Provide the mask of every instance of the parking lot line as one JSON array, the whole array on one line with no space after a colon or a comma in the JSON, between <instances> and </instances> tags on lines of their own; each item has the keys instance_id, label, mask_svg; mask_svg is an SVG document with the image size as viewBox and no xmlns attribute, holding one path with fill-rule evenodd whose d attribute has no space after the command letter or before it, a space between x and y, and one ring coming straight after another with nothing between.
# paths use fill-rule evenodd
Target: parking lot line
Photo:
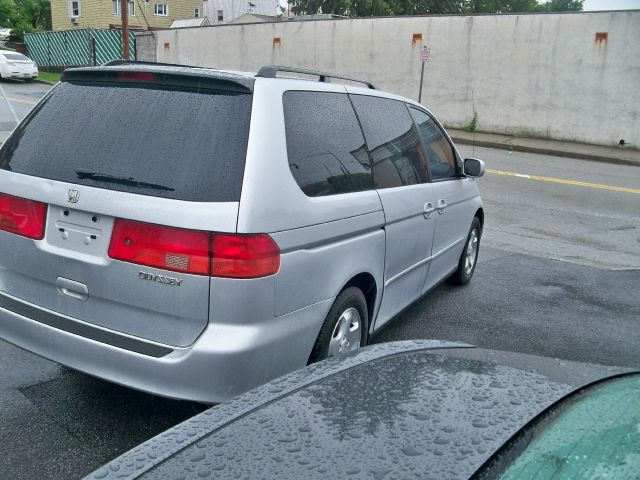
<instances>
[{"instance_id":1,"label":"parking lot line","mask_svg":"<svg viewBox=\"0 0 640 480\"><path fill-rule=\"evenodd\" d=\"M593 188L631 193L640 194L640 189L637 189L600 184L591 183L572 180L563 179L534 175L529 175L512 172L490 169L486 169L487 173L528 179L549 182Z\"/></svg>"},{"instance_id":2,"label":"parking lot line","mask_svg":"<svg viewBox=\"0 0 640 480\"><path fill-rule=\"evenodd\" d=\"M22 99L18 99L10 97L7 97L11 102L24 104L31 105L35 105L38 103L35 101L31 101Z\"/></svg>"}]
</instances>

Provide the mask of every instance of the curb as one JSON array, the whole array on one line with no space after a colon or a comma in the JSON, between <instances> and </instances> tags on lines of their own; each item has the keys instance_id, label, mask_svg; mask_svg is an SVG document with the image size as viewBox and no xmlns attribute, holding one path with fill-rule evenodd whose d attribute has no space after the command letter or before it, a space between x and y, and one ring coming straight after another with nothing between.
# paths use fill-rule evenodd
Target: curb
<instances>
[{"instance_id":1,"label":"curb","mask_svg":"<svg viewBox=\"0 0 640 480\"><path fill-rule=\"evenodd\" d=\"M612 156L574 152L549 148L535 147L482 140L474 140L452 135L451 137L454 143L507 150L556 156L563 157L614 164L630 166L640 166L640 163L636 161Z\"/></svg>"}]
</instances>

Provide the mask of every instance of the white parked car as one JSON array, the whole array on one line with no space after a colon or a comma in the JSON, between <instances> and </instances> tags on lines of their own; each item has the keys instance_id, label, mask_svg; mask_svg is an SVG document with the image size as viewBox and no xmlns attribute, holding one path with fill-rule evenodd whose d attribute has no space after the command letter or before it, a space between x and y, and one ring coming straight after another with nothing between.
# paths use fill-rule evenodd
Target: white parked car
<instances>
[{"instance_id":1,"label":"white parked car","mask_svg":"<svg viewBox=\"0 0 640 480\"><path fill-rule=\"evenodd\" d=\"M26 81L30 81L38 76L38 71L37 64L27 57L19 53L10 51L0 51L0 77L3 79L10 78L19 79L23 79Z\"/></svg>"},{"instance_id":2,"label":"white parked car","mask_svg":"<svg viewBox=\"0 0 640 480\"><path fill-rule=\"evenodd\" d=\"M0 28L0 40L5 41L9 39L12 29L10 28Z\"/></svg>"}]
</instances>

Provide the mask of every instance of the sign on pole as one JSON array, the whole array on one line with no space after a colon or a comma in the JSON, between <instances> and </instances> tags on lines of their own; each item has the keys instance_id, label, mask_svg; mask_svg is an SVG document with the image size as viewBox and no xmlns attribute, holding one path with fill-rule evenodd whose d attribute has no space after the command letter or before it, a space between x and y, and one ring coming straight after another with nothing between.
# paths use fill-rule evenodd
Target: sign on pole
<instances>
[{"instance_id":1,"label":"sign on pole","mask_svg":"<svg viewBox=\"0 0 640 480\"><path fill-rule=\"evenodd\" d=\"M428 62L430 58L430 48L424 45L420 51L420 59L422 63Z\"/></svg>"},{"instance_id":2,"label":"sign on pole","mask_svg":"<svg viewBox=\"0 0 640 480\"><path fill-rule=\"evenodd\" d=\"M427 46L423 46L420 51L421 70L420 81L419 93L418 102L421 102L422 89L423 83L425 63L429 61L430 57L430 48Z\"/></svg>"}]
</instances>

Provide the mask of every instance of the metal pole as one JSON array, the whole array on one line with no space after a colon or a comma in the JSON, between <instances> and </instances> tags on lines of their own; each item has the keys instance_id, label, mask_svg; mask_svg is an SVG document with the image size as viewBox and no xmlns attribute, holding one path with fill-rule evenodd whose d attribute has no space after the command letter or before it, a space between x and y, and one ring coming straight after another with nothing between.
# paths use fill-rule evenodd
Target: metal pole
<instances>
[{"instance_id":1,"label":"metal pole","mask_svg":"<svg viewBox=\"0 0 640 480\"><path fill-rule=\"evenodd\" d=\"M94 38L92 34L91 41L91 51L93 66L96 66L97 64L96 49L96 41L95 36Z\"/></svg>"},{"instance_id":2,"label":"metal pole","mask_svg":"<svg viewBox=\"0 0 640 480\"><path fill-rule=\"evenodd\" d=\"M421 62L421 73L420 78L419 95L418 100L419 104L421 102L421 98L423 85L424 72L425 66L425 61Z\"/></svg>"},{"instance_id":3,"label":"metal pole","mask_svg":"<svg viewBox=\"0 0 640 480\"><path fill-rule=\"evenodd\" d=\"M129 40L128 15L128 0L120 0L121 15L122 31L122 59L128 60L130 59Z\"/></svg>"}]
</instances>

